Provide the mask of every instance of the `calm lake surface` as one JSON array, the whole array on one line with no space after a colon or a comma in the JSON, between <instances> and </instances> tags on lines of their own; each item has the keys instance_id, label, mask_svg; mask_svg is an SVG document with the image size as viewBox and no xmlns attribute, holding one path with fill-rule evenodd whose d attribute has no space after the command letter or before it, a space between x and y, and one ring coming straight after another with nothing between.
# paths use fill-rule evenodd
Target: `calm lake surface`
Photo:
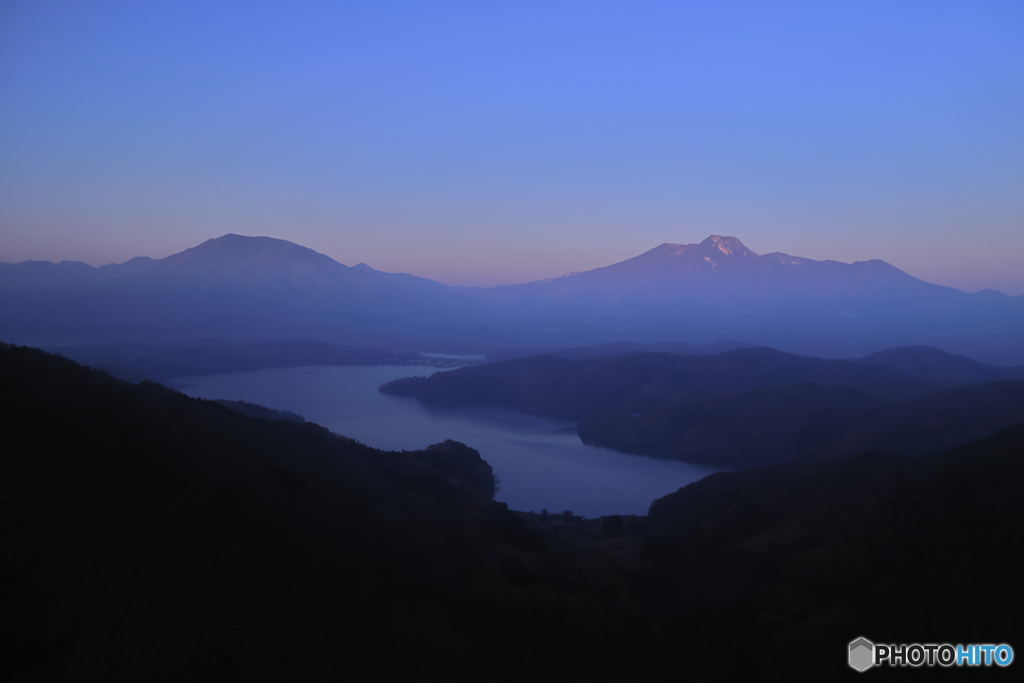
<instances>
[{"instance_id":1,"label":"calm lake surface","mask_svg":"<svg viewBox=\"0 0 1024 683\"><path fill-rule=\"evenodd\" d=\"M505 409L474 409L442 410L425 407L414 399L379 393L380 384L400 377L433 374L437 368L420 366L314 366L178 378L167 383L192 397L248 401L275 409L292 411L339 434L385 450L418 449L451 438L477 449L493 468L500 482L497 498L517 510L569 511L590 517L611 514L646 514L651 501L715 471L711 468L620 453L582 444L575 431L575 424L558 422Z\"/></svg>"}]
</instances>

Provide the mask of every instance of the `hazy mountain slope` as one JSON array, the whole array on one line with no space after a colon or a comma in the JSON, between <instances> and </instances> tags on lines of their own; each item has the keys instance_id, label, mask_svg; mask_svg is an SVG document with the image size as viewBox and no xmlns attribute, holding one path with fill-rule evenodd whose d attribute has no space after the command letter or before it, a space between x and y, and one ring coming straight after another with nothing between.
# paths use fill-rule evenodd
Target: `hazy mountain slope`
<instances>
[{"instance_id":1,"label":"hazy mountain slope","mask_svg":"<svg viewBox=\"0 0 1024 683\"><path fill-rule=\"evenodd\" d=\"M751 251L736 237L713 235L698 244L663 244L633 258L604 267L551 280L513 286L505 289L529 288L560 297L567 297L588 288L598 286L606 288L608 292L618 292L633 288L646 289L652 285L684 285L697 288L719 287L744 288L756 283L778 289L801 291L813 289L818 297L912 289L950 289L923 282L882 261L876 260L847 264L834 261L818 261L777 253L760 256Z\"/></svg>"},{"instance_id":2,"label":"hazy mountain slope","mask_svg":"<svg viewBox=\"0 0 1024 683\"><path fill-rule=\"evenodd\" d=\"M600 331L613 338L642 342L683 339L693 342L738 339L800 353L836 357L861 355L889 347L925 343L1001 364L1020 363L1024 356L1024 299L989 291L971 294L921 281L880 260L851 263L812 260L778 253L757 256L736 238L713 235L697 245L665 244L620 263L551 280L485 290L479 294L509 308L517 326L534 330L537 337L581 339Z\"/></svg>"},{"instance_id":3,"label":"hazy mountain slope","mask_svg":"<svg viewBox=\"0 0 1024 683\"><path fill-rule=\"evenodd\" d=\"M479 307L459 291L422 278L378 272L369 267L349 268L321 254L280 239L226 235L161 260L133 261L112 268L112 274L81 282L17 292L0 297L0 333L2 337L44 345L90 342L147 341L181 341L200 338L221 338L250 341L305 338L364 345L380 345L422 337L435 338L447 334L448 327Z\"/></svg>"},{"instance_id":4,"label":"hazy mountain slope","mask_svg":"<svg viewBox=\"0 0 1024 683\"><path fill-rule=\"evenodd\" d=\"M58 263L35 261L27 261L15 264L0 263L0 292L14 292L42 288L49 288L67 284L77 284L95 281L102 278L105 273L82 262L72 261L65 261Z\"/></svg>"}]
</instances>

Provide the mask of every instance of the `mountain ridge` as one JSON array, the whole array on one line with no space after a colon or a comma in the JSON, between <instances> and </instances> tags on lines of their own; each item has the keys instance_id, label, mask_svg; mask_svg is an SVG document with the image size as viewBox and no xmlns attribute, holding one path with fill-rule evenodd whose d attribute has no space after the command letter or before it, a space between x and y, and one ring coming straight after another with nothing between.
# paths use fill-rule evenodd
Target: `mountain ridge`
<instances>
[{"instance_id":1,"label":"mountain ridge","mask_svg":"<svg viewBox=\"0 0 1024 683\"><path fill-rule=\"evenodd\" d=\"M776 284L790 288L804 286L807 277L820 277L824 274L844 276L849 282L845 288L877 286L880 279L906 287L940 287L955 292L968 293L921 280L880 259L848 263L832 260L819 261L778 252L759 255L750 250L736 237L712 235L699 243L685 244L665 243L634 257L609 265L553 279L504 286L510 288L527 287L551 290L561 287L572 289L584 282L616 287L635 287L637 283L625 279L632 278L652 283L701 284L700 278L715 278L743 286L748 284L742 277L749 274L774 278Z\"/></svg>"}]
</instances>

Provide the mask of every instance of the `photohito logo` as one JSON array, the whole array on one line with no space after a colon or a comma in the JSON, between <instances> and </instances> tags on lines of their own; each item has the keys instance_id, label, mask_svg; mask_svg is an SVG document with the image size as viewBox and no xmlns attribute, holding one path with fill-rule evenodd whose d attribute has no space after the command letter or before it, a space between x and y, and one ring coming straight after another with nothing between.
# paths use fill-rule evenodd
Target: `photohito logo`
<instances>
[{"instance_id":1,"label":"photohito logo","mask_svg":"<svg viewBox=\"0 0 1024 683\"><path fill-rule=\"evenodd\" d=\"M1007 644L972 644L968 645L934 644L875 644L862 636L848 643L848 665L859 672L863 672L874 666L932 666L991 666L1006 667L1012 663L1014 655L1012 647Z\"/></svg>"}]
</instances>

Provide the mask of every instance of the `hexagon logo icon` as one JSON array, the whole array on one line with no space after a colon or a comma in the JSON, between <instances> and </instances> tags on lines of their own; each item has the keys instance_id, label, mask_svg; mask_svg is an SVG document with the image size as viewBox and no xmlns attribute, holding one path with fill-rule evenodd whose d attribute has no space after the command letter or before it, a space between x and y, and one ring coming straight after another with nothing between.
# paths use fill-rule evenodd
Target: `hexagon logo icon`
<instances>
[{"instance_id":1,"label":"hexagon logo icon","mask_svg":"<svg viewBox=\"0 0 1024 683\"><path fill-rule=\"evenodd\" d=\"M874 662L874 644L865 638L859 637L849 643L848 660L849 666L859 672L863 672L873 666Z\"/></svg>"}]
</instances>

